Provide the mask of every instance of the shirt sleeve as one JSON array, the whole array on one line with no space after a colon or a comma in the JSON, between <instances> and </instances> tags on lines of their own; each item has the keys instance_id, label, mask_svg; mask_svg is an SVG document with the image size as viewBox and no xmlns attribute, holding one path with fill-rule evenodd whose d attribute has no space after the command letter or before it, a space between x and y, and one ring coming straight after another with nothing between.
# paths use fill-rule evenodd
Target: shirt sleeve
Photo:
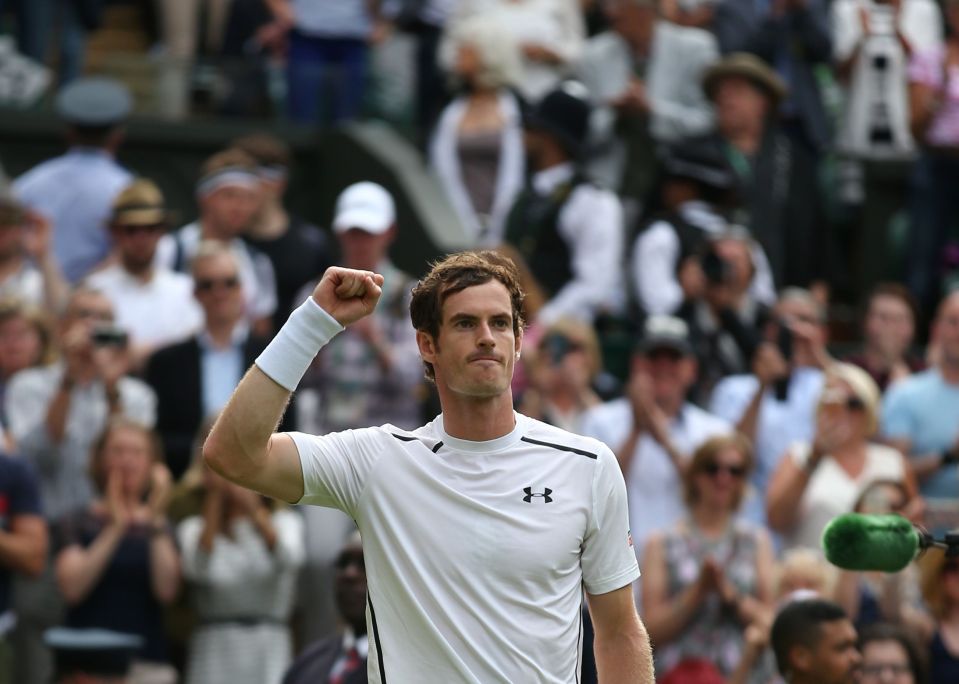
<instances>
[{"instance_id":1,"label":"shirt sleeve","mask_svg":"<svg viewBox=\"0 0 959 684\"><path fill-rule=\"evenodd\" d=\"M304 496L296 503L317 505L340 509L356 520L356 509L368 475L381 450L371 443L368 436L372 429L339 431L318 437L297 432L289 433L298 448L304 483Z\"/></svg>"},{"instance_id":2,"label":"shirt sleeve","mask_svg":"<svg viewBox=\"0 0 959 684\"><path fill-rule=\"evenodd\" d=\"M592 509L589 524L583 546L582 559L583 579L587 592L594 595L607 593L628 585L637 579L640 573L629 527L626 486L615 458L609 448L602 448L599 453L592 483Z\"/></svg>"},{"instance_id":3,"label":"shirt sleeve","mask_svg":"<svg viewBox=\"0 0 959 684\"><path fill-rule=\"evenodd\" d=\"M34 516L42 516L42 510L38 479L35 472L29 463L15 459L10 459L16 471L16 478L15 485L12 489L9 506L9 513L11 517L27 515Z\"/></svg>"},{"instance_id":4,"label":"shirt sleeve","mask_svg":"<svg viewBox=\"0 0 959 684\"><path fill-rule=\"evenodd\" d=\"M740 378L728 378L719 383L716 387L711 398L710 405L708 409L709 413L719 417L734 425L738 424L758 387L755 382L749 384L748 389Z\"/></svg>"},{"instance_id":5,"label":"shirt sleeve","mask_svg":"<svg viewBox=\"0 0 959 684\"><path fill-rule=\"evenodd\" d=\"M679 240L675 232L668 223L661 221L650 226L639 236L634 244L631 265L634 285L638 302L647 314L669 314L675 312L683 301L683 292L676 276L676 269L680 248Z\"/></svg>"},{"instance_id":6,"label":"shirt sleeve","mask_svg":"<svg viewBox=\"0 0 959 684\"><path fill-rule=\"evenodd\" d=\"M895 439L913 439L914 431L913 418L909 410L908 403L901 387L894 387L888 392L882 405L880 431L884 437Z\"/></svg>"}]
</instances>

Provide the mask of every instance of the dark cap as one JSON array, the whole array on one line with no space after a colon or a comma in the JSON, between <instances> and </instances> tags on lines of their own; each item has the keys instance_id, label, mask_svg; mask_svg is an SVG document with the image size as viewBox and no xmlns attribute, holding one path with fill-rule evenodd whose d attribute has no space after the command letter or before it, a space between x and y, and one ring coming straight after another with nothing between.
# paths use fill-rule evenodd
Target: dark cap
<instances>
[{"instance_id":1,"label":"dark cap","mask_svg":"<svg viewBox=\"0 0 959 684\"><path fill-rule=\"evenodd\" d=\"M689 337L689 330L687 325L683 320L673 316L661 315L652 315L647 318L644 325L643 334L637 346L637 351L642 354L647 354L655 350L664 349L671 349L679 352L684 356L690 356L693 352Z\"/></svg>"},{"instance_id":2,"label":"dark cap","mask_svg":"<svg viewBox=\"0 0 959 684\"><path fill-rule=\"evenodd\" d=\"M113 79L102 77L88 77L75 80L62 89L56 97L56 110L63 120L71 124L82 127L99 128L118 124L125 120L131 111L133 104L131 94L124 85Z\"/></svg>"},{"instance_id":3,"label":"dark cap","mask_svg":"<svg viewBox=\"0 0 959 684\"><path fill-rule=\"evenodd\" d=\"M529 129L544 131L557 139L571 157L578 157L583 148L588 134L591 106L587 99L588 93L583 85L574 81L565 81L524 112L524 126Z\"/></svg>"},{"instance_id":4,"label":"dark cap","mask_svg":"<svg viewBox=\"0 0 959 684\"><path fill-rule=\"evenodd\" d=\"M142 648L143 642L142 638L136 635L102 629L57 627L47 630L44 634L44 643L54 651L57 674L61 676L80 672L92 675L102 675L123 676L128 674L135 654Z\"/></svg>"},{"instance_id":5,"label":"dark cap","mask_svg":"<svg viewBox=\"0 0 959 684\"><path fill-rule=\"evenodd\" d=\"M668 177L689 179L706 186L722 190L731 188L734 183L734 178L728 164L716 146L707 144L692 142L685 142L670 146L665 151L663 162L663 172Z\"/></svg>"}]
</instances>

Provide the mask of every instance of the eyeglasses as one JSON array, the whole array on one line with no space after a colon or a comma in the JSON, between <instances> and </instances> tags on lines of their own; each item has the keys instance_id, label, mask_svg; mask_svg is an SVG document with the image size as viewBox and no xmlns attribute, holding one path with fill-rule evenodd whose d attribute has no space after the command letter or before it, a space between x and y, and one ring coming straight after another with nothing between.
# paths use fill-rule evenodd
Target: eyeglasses
<instances>
[{"instance_id":1,"label":"eyeglasses","mask_svg":"<svg viewBox=\"0 0 959 684\"><path fill-rule=\"evenodd\" d=\"M746 473L746 467L742 465L733 466L729 465L724 465L714 462L705 464L702 468L703 472L712 477L716 477L722 472L724 472L735 478L739 479L744 477Z\"/></svg>"},{"instance_id":2,"label":"eyeglasses","mask_svg":"<svg viewBox=\"0 0 959 684\"><path fill-rule=\"evenodd\" d=\"M117 225L115 230L126 236L131 237L143 234L148 234L155 235L164 232L167 227L163 224L148 224L146 225Z\"/></svg>"},{"instance_id":3,"label":"eyeglasses","mask_svg":"<svg viewBox=\"0 0 959 684\"><path fill-rule=\"evenodd\" d=\"M200 292L208 292L218 287L226 289L234 289L239 286L239 278L233 275L232 277L217 279L212 278L208 279L200 279L196 280L195 285L196 290Z\"/></svg>"},{"instance_id":4,"label":"eyeglasses","mask_svg":"<svg viewBox=\"0 0 959 684\"><path fill-rule=\"evenodd\" d=\"M335 569L342 571L351 566L355 566L359 570L365 572L365 559L363 553L343 553L335 560L334 565Z\"/></svg>"},{"instance_id":5,"label":"eyeglasses","mask_svg":"<svg viewBox=\"0 0 959 684\"><path fill-rule=\"evenodd\" d=\"M889 663L876 663L878 664L863 665L861 668L861 674L865 676L880 677L884 672L888 672L896 677L910 673L910 668L907 664Z\"/></svg>"}]
</instances>

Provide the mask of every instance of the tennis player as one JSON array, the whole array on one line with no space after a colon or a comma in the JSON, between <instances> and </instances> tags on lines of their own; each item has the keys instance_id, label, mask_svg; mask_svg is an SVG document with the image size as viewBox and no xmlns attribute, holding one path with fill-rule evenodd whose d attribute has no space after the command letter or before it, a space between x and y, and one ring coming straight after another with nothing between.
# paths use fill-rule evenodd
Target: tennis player
<instances>
[{"instance_id":1,"label":"tennis player","mask_svg":"<svg viewBox=\"0 0 959 684\"><path fill-rule=\"evenodd\" d=\"M318 350L343 328L372 313L381 292L381 274L330 267L308 299L292 315L241 382L203 447L207 464L230 480L281 500L340 508L355 519L363 536L368 580L369 681L383 683L570 683L579 682L584 588L595 629L595 657L601 683L653 683L650 641L634 607L631 584L639 575L628 527L625 486L613 453L600 442L549 426L513 411L510 383L523 341L522 294L514 264L493 252L465 252L438 262L413 290L411 315L426 373L436 384L443 412L425 426L409 432L387 425L316 436L299 433L273 433L291 394Z\"/></svg>"}]
</instances>

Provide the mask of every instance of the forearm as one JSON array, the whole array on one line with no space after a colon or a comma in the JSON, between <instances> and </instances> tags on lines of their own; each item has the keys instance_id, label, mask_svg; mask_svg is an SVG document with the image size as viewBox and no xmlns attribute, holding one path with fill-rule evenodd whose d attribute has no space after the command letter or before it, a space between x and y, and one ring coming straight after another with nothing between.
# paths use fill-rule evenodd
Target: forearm
<instances>
[{"instance_id":1,"label":"forearm","mask_svg":"<svg viewBox=\"0 0 959 684\"><path fill-rule=\"evenodd\" d=\"M594 652L598 676L598 680L604 684L653 684L655 680L650 639L641 621L637 617L634 627L606 637L597 636L594 642Z\"/></svg>"},{"instance_id":2,"label":"forearm","mask_svg":"<svg viewBox=\"0 0 959 684\"><path fill-rule=\"evenodd\" d=\"M750 681L750 677L762 654L763 649L753 644L747 643L740 660L737 666L726 680L725 684L748 684Z\"/></svg>"},{"instance_id":3,"label":"forearm","mask_svg":"<svg viewBox=\"0 0 959 684\"><path fill-rule=\"evenodd\" d=\"M844 571L839 574L834 591L834 599L837 604L841 606L847 615L854 619L858 616L860 607L859 577L859 573Z\"/></svg>"},{"instance_id":4,"label":"forearm","mask_svg":"<svg viewBox=\"0 0 959 684\"><path fill-rule=\"evenodd\" d=\"M180 566L178 553L164 521L162 530L154 530L150 542L150 557L151 587L155 598L162 604L170 603L176 597L180 582Z\"/></svg>"},{"instance_id":5,"label":"forearm","mask_svg":"<svg viewBox=\"0 0 959 684\"><path fill-rule=\"evenodd\" d=\"M62 274L58 265L52 255L48 254L41 258L38 265L42 276L44 292L44 302L49 312L60 313L65 306L69 292L69 287Z\"/></svg>"},{"instance_id":6,"label":"forearm","mask_svg":"<svg viewBox=\"0 0 959 684\"><path fill-rule=\"evenodd\" d=\"M112 558L125 533L125 527L111 523L101 532L90 546L83 550L76 549L68 558L58 563L57 574L58 585L67 605L75 605L84 600L99 581Z\"/></svg>"},{"instance_id":7,"label":"forearm","mask_svg":"<svg viewBox=\"0 0 959 684\"><path fill-rule=\"evenodd\" d=\"M645 616L646 624L650 638L655 644L668 644L679 636L698 611L704 597L698 584L694 583L685 588L675 599L656 607L647 609Z\"/></svg>"},{"instance_id":8,"label":"forearm","mask_svg":"<svg viewBox=\"0 0 959 684\"><path fill-rule=\"evenodd\" d=\"M766 384L761 382L757 390L736 426L737 430L746 437L755 442L759 416L761 409L763 397L767 388Z\"/></svg>"},{"instance_id":9,"label":"forearm","mask_svg":"<svg viewBox=\"0 0 959 684\"><path fill-rule=\"evenodd\" d=\"M773 482L770 488L767 510L767 517L769 526L780 533L788 532L795 524L798 516L799 505L809 481L809 468L800 469L796 468L791 470L790 476L785 477L783 481ZM787 454L786 458L791 458Z\"/></svg>"},{"instance_id":10,"label":"forearm","mask_svg":"<svg viewBox=\"0 0 959 684\"><path fill-rule=\"evenodd\" d=\"M71 387L69 383L62 382L49 405L46 415L45 422L47 433L52 443L57 444L63 441L66 430L66 423L71 401Z\"/></svg>"},{"instance_id":11,"label":"forearm","mask_svg":"<svg viewBox=\"0 0 959 684\"><path fill-rule=\"evenodd\" d=\"M927 454L927 455L909 458L909 462L917 479L921 482L925 481L939 471L942 466L943 458L941 454Z\"/></svg>"},{"instance_id":12,"label":"forearm","mask_svg":"<svg viewBox=\"0 0 959 684\"><path fill-rule=\"evenodd\" d=\"M46 563L47 547L46 535L18 534L0 529L0 567L13 570L31 576L37 576L41 574Z\"/></svg>"},{"instance_id":13,"label":"forearm","mask_svg":"<svg viewBox=\"0 0 959 684\"><path fill-rule=\"evenodd\" d=\"M615 454L624 478L628 475L632 460L633 460L637 445L641 437L643 432L641 428L634 426L631 430L625 442L616 450Z\"/></svg>"}]
</instances>

